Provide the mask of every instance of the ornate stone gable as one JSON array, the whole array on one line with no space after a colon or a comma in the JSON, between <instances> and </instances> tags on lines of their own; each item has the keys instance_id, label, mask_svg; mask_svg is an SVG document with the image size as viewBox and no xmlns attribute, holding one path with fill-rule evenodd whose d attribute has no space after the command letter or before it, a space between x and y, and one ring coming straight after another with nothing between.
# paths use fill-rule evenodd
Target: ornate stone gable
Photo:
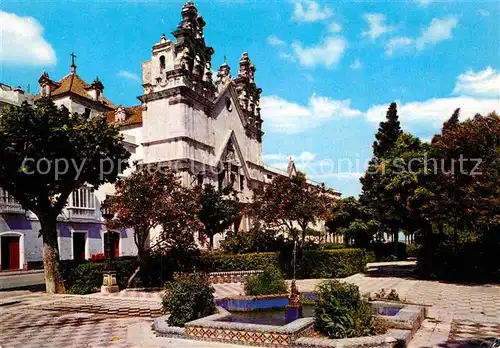
<instances>
[{"instance_id":1,"label":"ornate stone gable","mask_svg":"<svg viewBox=\"0 0 500 348\"><path fill-rule=\"evenodd\" d=\"M194 90L208 99L213 99L215 94L215 87L212 80L211 63L211 57L214 52L213 48L206 45L203 32L203 28L207 24L199 14L193 2L189 1L183 7L181 13L182 19L178 26L177 30L172 32L176 40L174 47L174 52L176 56L174 66L175 69L182 69L189 81L192 85Z\"/></svg>"},{"instance_id":2,"label":"ornate stone gable","mask_svg":"<svg viewBox=\"0 0 500 348\"><path fill-rule=\"evenodd\" d=\"M247 123L246 127L247 135L252 137L256 137L260 143L262 139L262 125L263 121L260 114L260 94L262 93L262 89L257 87L254 77L256 69L254 65L252 64L247 52L244 52L239 62L239 69L238 76L233 80L238 96L239 103L244 113Z\"/></svg>"}]
</instances>

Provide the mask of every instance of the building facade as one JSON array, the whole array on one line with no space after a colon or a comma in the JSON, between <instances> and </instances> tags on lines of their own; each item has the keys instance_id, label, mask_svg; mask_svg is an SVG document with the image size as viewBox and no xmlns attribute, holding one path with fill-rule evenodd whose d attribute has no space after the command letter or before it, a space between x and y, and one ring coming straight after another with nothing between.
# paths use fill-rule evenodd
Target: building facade
<instances>
[{"instance_id":1,"label":"building facade","mask_svg":"<svg viewBox=\"0 0 500 348\"><path fill-rule=\"evenodd\" d=\"M292 176L297 172L292 160L285 172L265 165L262 156L263 130L259 104L262 91L256 83L256 69L247 53L243 52L233 77L230 66L225 61L213 74L212 59L214 49L206 44L203 32L206 24L191 1L182 7L180 22L173 34L175 41L168 40L164 34L152 47L151 56L142 65L142 80L143 94L138 97L140 103L131 107L115 106L104 96L104 85L97 77L90 85L77 74L74 55L69 74L57 81L44 72L38 81L40 90L35 99L43 96L51 98L56 104L90 117L106 117L109 122L119 126L126 147L131 153L131 162L175 169L184 185L189 187L209 183L221 188L231 183L238 192L238 199L245 204L251 202L255 189L281 175ZM61 259L87 259L104 252L105 229L99 208L106 195L113 194L113 185L107 183L95 191L90 187L83 187L73 193L59 219L58 238ZM40 226L36 216L25 211L3 189L0 193L0 269L26 269L30 263L42 261L42 239L37 237ZM134 255L136 251L131 230L121 230L116 255ZM233 227L241 231L248 231L253 223L251 216L243 216ZM24 94L17 90L17 98L11 97L7 104L19 105ZM340 241L324 233L323 241ZM334 197L340 197L340 193L332 189L328 192ZM312 227L324 232L323 223ZM215 236L216 247L224 236ZM150 239L154 244L155 235L154 231ZM0 93L0 102L4 102Z\"/></svg>"},{"instance_id":2,"label":"building facade","mask_svg":"<svg viewBox=\"0 0 500 348\"><path fill-rule=\"evenodd\" d=\"M95 192L92 187L82 187L72 193L65 208L58 218L58 242L61 260L81 260L90 259L94 255L104 253L105 241L107 232L100 213L100 204L113 189L111 185L106 185L101 189ZM40 91L35 97L18 88L14 89L2 84L0 86L0 111L11 105L18 106L25 101L31 104L39 97L44 96L51 98L58 106L64 105L69 111L88 115L88 117L101 117L105 113L116 108L103 94L104 87L97 77L91 85L84 81L76 72L76 66L73 61L69 74L57 81L52 80L47 73L43 73L39 80ZM20 204L7 192L0 188L0 270L12 270L27 269L42 262L42 240L39 233L41 227L37 218L33 213L24 210ZM137 254L133 239L132 230L120 230L120 238L115 238L115 255L120 256ZM126 147L133 153L136 145L125 142Z\"/></svg>"},{"instance_id":3,"label":"building facade","mask_svg":"<svg viewBox=\"0 0 500 348\"><path fill-rule=\"evenodd\" d=\"M137 145L137 159L144 164L170 167L176 170L185 186L191 186L209 183L220 188L230 184L237 190L240 202L247 203L252 200L254 190L279 175L293 176L296 170L292 160L286 172L266 166L263 162L262 152L263 130L259 104L262 90L256 83L256 69L246 51L241 56L233 77L230 66L225 62L212 73L212 56L215 50L205 42L204 33L205 21L199 14L193 2L188 1L182 8L180 22L173 32L174 41L168 40L164 34L157 43L153 44L150 59L142 63L142 78L143 94L138 97L140 104L127 108L120 107L105 114L110 122L119 125L125 137ZM252 226L252 217L244 216L235 227L244 232ZM339 197L340 193L333 189L329 192L335 197ZM324 225L316 227L324 231Z\"/></svg>"}]
</instances>

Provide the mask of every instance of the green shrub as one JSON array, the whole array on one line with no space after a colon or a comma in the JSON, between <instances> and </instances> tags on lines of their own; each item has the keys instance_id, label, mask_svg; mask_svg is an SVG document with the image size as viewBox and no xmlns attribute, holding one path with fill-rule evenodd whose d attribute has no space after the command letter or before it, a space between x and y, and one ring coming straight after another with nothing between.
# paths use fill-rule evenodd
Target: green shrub
<instances>
[{"instance_id":1,"label":"green shrub","mask_svg":"<svg viewBox=\"0 0 500 348\"><path fill-rule=\"evenodd\" d=\"M350 276L354 274L362 272L366 263L365 261L364 252L362 249L339 249L324 251L320 250L316 251L304 251L297 259L297 264L296 277L301 279L310 278L342 278Z\"/></svg>"},{"instance_id":2,"label":"green shrub","mask_svg":"<svg viewBox=\"0 0 500 348\"><path fill-rule=\"evenodd\" d=\"M341 243L326 243L320 245L321 249L328 250L342 249L346 248L345 244Z\"/></svg>"},{"instance_id":3,"label":"green shrub","mask_svg":"<svg viewBox=\"0 0 500 348\"><path fill-rule=\"evenodd\" d=\"M362 300L357 286L351 284L343 283L333 280L322 282L317 288L318 296L315 307L315 328L321 333L331 338L345 338L365 336L372 334L374 322L371 306Z\"/></svg>"},{"instance_id":4,"label":"green shrub","mask_svg":"<svg viewBox=\"0 0 500 348\"><path fill-rule=\"evenodd\" d=\"M248 277L244 285L245 294L254 296L259 295L282 294L287 292L287 286L282 276L281 272L277 268L272 266L267 266L263 272L252 276Z\"/></svg>"},{"instance_id":5,"label":"green shrub","mask_svg":"<svg viewBox=\"0 0 500 348\"><path fill-rule=\"evenodd\" d=\"M376 256L374 252L372 251L365 251L365 259L366 263L369 263L376 262Z\"/></svg>"},{"instance_id":6,"label":"green shrub","mask_svg":"<svg viewBox=\"0 0 500 348\"><path fill-rule=\"evenodd\" d=\"M368 245L367 250L374 252L377 261L391 261L406 260L408 256L406 248L406 244L402 242L398 242L397 255L394 255L394 242L388 242L386 243L372 243Z\"/></svg>"},{"instance_id":7,"label":"green shrub","mask_svg":"<svg viewBox=\"0 0 500 348\"><path fill-rule=\"evenodd\" d=\"M279 267L279 253L261 253L239 254L234 255L228 254L210 254L199 257L199 261L200 269L206 272L224 272L235 271L258 270L262 270L270 265Z\"/></svg>"},{"instance_id":8,"label":"green shrub","mask_svg":"<svg viewBox=\"0 0 500 348\"><path fill-rule=\"evenodd\" d=\"M170 326L176 326L183 327L185 323L213 314L215 312L214 293L215 291L210 284L207 275L200 273L192 273L190 274L177 274L172 281L168 281L165 285L165 290L162 302L163 311L170 314L167 321Z\"/></svg>"},{"instance_id":9,"label":"green shrub","mask_svg":"<svg viewBox=\"0 0 500 348\"><path fill-rule=\"evenodd\" d=\"M410 243L412 244L408 244L406 248L408 255L409 256L413 257L417 257L418 253L419 250L421 246L420 245L415 243Z\"/></svg>"}]
</instances>

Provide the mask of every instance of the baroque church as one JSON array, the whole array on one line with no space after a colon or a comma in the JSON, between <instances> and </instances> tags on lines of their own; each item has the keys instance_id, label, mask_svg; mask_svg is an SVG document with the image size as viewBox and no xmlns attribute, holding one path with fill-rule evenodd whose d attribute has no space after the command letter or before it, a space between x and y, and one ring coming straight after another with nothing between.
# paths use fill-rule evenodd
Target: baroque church
<instances>
[{"instance_id":1,"label":"baroque church","mask_svg":"<svg viewBox=\"0 0 500 348\"><path fill-rule=\"evenodd\" d=\"M212 183L215 187L224 187L232 183L241 202L251 202L254 189L280 175L291 176L297 172L291 159L286 172L265 165L262 158L263 124L259 105L262 89L257 86L255 78L256 69L246 51L242 54L233 77L229 64L224 62L213 77L212 66L213 48L206 44L203 32L206 23L199 14L193 2L189 1L182 8L180 22L173 34L175 41L168 40L164 34L153 46L150 59L142 64L142 78L143 94L138 97L140 104L130 107L116 106L104 96L104 83L97 78L91 83L86 82L77 74L74 53L70 73L58 81L53 80L44 72L39 79L40 92L34 99L44 96L51 98L58 105L63 105L71 111L94 117L106 117L109 122L119 126L126 147L132 154L131 159L134 163L170 167L178 172L183 185L190 186ZM86 259L103 252L107 232L99 211L100 203L114 191L113 185L107 183L94 192L91 187L84 187L74 192L59 219L58 236L61 259ZM41 240L38 236L39 224L34 215L23 211L5 192L0 191L0 268L27 268L30 262L35 263L41 260ZM121 230L114 249L117 256L134 255L136 251L131 230ZM253 223L250 217L244 216L235 224L234 229L248 231ZM330 188L329 193L334 197L341 197L339 192ZM325 233L323 241L338 241ZM324 232L324 225L314 227Z\"/></svg>"}]
</instances>

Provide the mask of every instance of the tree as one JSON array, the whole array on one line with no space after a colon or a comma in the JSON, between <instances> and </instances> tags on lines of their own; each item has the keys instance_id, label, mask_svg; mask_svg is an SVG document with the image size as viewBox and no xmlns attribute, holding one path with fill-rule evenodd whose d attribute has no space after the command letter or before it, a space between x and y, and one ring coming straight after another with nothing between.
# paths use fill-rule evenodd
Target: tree
<instances>
[{"instance_id":1,"label":"tree","mask_svg":"<svg viewBox=\"0 0 500 348\"><path fill-rule=\"evenodd\" d=\"M115 195L111 197L111 204L116 216L108 224L108 228L134 228L134 241L138 251L137 256L138 266L128 281L128 288L147 261L151 249L155 248L168 250L176 247L193 248L195 235L204 229L197 217L200 208L196 194L193 190L183 187L177 178L175 172L163 167L161 171L157 168L144 166L127 177L118 181L115 185L116 190ZM153 245L151 245L150 234L153 229L162 229L157 235Z\"/></svg>"},{"instance_id":2,"label":"tree","mask_svg":"<svg viewBox=\"0 0 500 348\"><path fill-rule=\"evenodd\" d=\"M223 232L233 224L240 211L239 204L237 200L231 198L220 190L216 190L214 186L210 184L205 184L201 192L200 197L201 209L199 213L199 218L205 228L204 233L209 237L209 248L213 249L213 240L215 235Z\"/></svg>"},{"instance_id":3,"label":"tree","mask_svg":"<svg viewBox=\"0 0 500 348\"><path fill-rule=\"evenodd\" d=\"M376 140L373 144L373 151L374 157L380 159L384 157L393 147L402 131L400 125L399 118L397 112L397 104L393 102L390 105L388 110L386 114L386 121L380 123L378 131L375 136Z\"/></svg>"},{"instance_id":4,"label":"tree","mask_svg":"<svg viewBox=\"0 0 500 348\"><path fill-rule=\"evenodd\" d=\"M49 98L40 98L33 107L25 103L18 107L9 108L0 119L0 186L9 192L24 208L33 212L39 219L41 226L40 234L43 239L43 259L45 274L46 291L50 293L64 293L64 284L59 271L59 253L57 239L57 218L67 203L68 197L72 192L85 184L91 185L95 189L105 182L114 182L119 174L128 167L127 161L130 155L124 147L117 127L110 125L104 117L89 118L76 113L71 114L64 106L59 109Z\"/></svg>"},{"instance_id":5,"label":"tree","mask_svg":"<svg viewBox=\"0 0 500 348\"><path fill-rule=\"evenodd\" d=\"M377 234L379 226L379 222L375 218L375 212L353 197L348 197L338 201L333 207L331 217L326 223L329 232L338 235L342 235L347 244L352 238L354 241L354 245L365 249L373 239L378 237Z\"/></svg>"},{"instance_id":6,"label":"tree","mask_svg":"<svg viewBox=\"0 0 500 348\"><path fill-rule=\"evenodd\" d=\"M397 254L397 245L398 241L399 225L396 220L390 217L387 210L381 194L384 190L384 186L382 182L384 180L383 173L385 168L383 162L390 154L402 132L397 111L397 107L396 103L391 103L386 114L386 121L380 123L378 131L375 136L377 138L373 144L373 155L365 175L360 179L362 186L362 191L360 198L364 205L368 206L377 212L377 217L381 222L381 228L388 231L394 238L394 245L395 251Z\"/></svg>"},{"instance_id":7,"label":"tree","mask_svg":"<svg viewBox=\"0 0 500 348\"><path fill-rule=\"evenodd\" d=\"M285 228L292 240L299 241L303 246L309 225L328 218L329 214L329 209L332 201L324 185L314 186L308 183L304 174L299 172L293 177L277 176L269 183L255 193L252 209L257 219L268 225L271 228Z\"/></svg>"}]
</instances>

